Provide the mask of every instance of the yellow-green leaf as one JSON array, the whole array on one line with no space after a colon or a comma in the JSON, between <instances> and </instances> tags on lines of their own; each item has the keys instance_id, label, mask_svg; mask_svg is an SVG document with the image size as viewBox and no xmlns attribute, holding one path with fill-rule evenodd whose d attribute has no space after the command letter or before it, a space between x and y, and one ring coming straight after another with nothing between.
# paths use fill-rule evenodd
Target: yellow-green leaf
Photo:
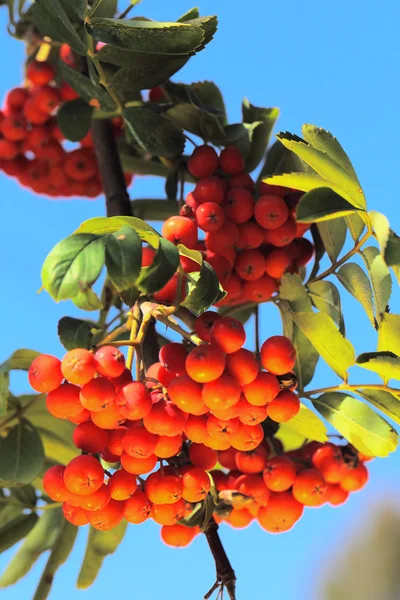
<instances>
[{"instance_id":1,"label":"yellow-green leaf","mask_svg":"<svg viewBox=\"0 0 400 600\"><path fill-rule=\"evenodd\" d=\"M375 327L374 307L372 290L370 282L367 276L358 264L349 262L345 264L337 271L336 276L342 284L353 297L360 302L366 312L371 324Z\"/></svg>"},{"instance_id":2,"label":"yellow-green leaf","mask_svg":"<svg viewBox=\"0 0 400 600\"><path fill-rule=\"evenodd\" d=\"M392 288L392 282L389 269L385 263L383 258L379 251L376 247L370 246L361 251L361 254L366 264L370 277L373 290L373 296L375 307L376 318L379 324L386 312L391 294ZM380 349L387 349L385 348L377 348Z\"/></svg>"},{"instance_id":3,"label":"yellow-green leaf","mask_svg":"<svg viewBox=\"0 0 400 600\"><path fill-rule=\"evenodd\" d=\"M305 140L313 146L313 147L326 153L347 172L348 172L350 176L357 180L357 176L349 158L336 138L328 131L310 124L304 124L302 128L302 134Z\"/></svg>"},{"instance_id":4,"label":"yellow-green leaf","mask_svg":"<svg viewBox=\"0 0 400 600\"><path fill-rule=\"evenodd\" d=\"M387 351L392 352L398 356L400 356L400 315L387 313L384 313L378 332L378 351Z\"/></svg>"},{"instance_id":5,"label":"yellow-green leaf","mask_svg":"<svg viewBox=\"0 0 400 600\"><path fill-rule=\"evenodd\" d=\"M371 404L381 411L391 419L398 424L400 424L400 389L398 397L389 391L365 388L361 388L356 391L360 395Z\"/></svg>"},{"instance_id":6,"label":"yellow-green leaf","mask_svg":"<svg viewBox=\"0 0 400 600\"><path fill-rule=\"evenodd\" d=\"M400 357L389 351L382 351L380 352L376 352L364 353L358 356L356 362L357 366L377 373L383 380L386 384L390 379L394 379L400 381Z\"/></svg>"},{"instance_id":7,"label":"yellow-green leaf","mask_svg":"<svg viewBox=\"0 0 400 600\"><path fill-rule=\"evenodd\" d=\"M355 361L355 352L351 343L341 335L334 322L328 315L322 313L300 312L292 313L292 317L295 323L309 340L316 350L332 369L336 372L338 376L345 380L347 377L347 371L350 366L354 365Z\"/></svg>"},{"instance_id":8,"label":"yellow-green leaf","mask_svg":"<svg viewBox=\"0 0 400 600\"><path fill-rule=\"evenodd\" d=\"M313 440L321 442L325 442L328 440L326 427L322 420L304 404L301 404L299 413L289 421L285 423L285 428L294 432L309 440Z\"/></svg>"},{"instance_id":9,"label":"yellow-green leaf","mask_svg":"<svg viewBox=\"0 0 400 600\"><path fill-rule=\"evenodd\" d=\"M354 214L357 210L354 206L329 187L320 187L305 193L300 200L296 210L296 221L304 223L311 223L331 220L348 215Z\"/></svg>"},{"instance_id":10,"label":"yellow-green leaf","mask_svg":"<svg viewBox=\"0 0 400 600\"><path fill-rule=\"evenodd\" d=\"M316 409L325 418L358 450L366 455L384 457L391 453L397 448L398 436L395 430L387 422L364 403L346 394L335 392L330 392L322 395L312 401Z\"/></svg>"}]
</instances>

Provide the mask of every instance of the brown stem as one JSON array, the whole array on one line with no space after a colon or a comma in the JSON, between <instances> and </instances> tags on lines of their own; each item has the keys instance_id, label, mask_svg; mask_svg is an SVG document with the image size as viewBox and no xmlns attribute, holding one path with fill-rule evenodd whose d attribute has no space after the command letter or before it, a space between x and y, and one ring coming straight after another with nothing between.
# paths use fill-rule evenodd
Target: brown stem
<instances>
[{"instance_id":1,"label":"brown stem","mask_svg":"<svg viewBox=\"0 0 400 600\"><path fill-rule=\"evenodd\" d=\"M236 589L236 576L220 539L218 531L218 525L213 518L210 521L208 526L204 533L215 561L217 577L216 582L208 593L204 597L205 599L210 598L214 591L219 588L226 589L230 600L236 600L235 587Z\"/></svg>"},{"instance_id":2,"label":"brown stem","mask_svg":"<svg viewBox=\"0 0 400 600\"><path fill-rule=\"evenodd\" d=\"M130 199L127 192L125 180L120 161L113 130L112 121L107 119L101 120L94 119L92 123L92 131L95 151L106 200L106 209L108 217L117 216L132 216L132 209Z\"/></svg>"}]
</instances>

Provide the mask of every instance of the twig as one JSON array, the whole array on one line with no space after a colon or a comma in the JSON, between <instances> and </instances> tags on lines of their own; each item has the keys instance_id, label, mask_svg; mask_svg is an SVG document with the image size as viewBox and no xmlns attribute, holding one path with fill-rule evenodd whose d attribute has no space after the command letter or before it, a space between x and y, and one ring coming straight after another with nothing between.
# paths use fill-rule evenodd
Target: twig
<instances>
[{"instance_id":1,"label":"twig","mask_svg":"<svg viewBox=\"0 0 400 600\"><path fill-rule=\"evenodd\" d=\"M388 386L384 384L348 384L344 383L337 386L326 387L308 391L304 391L300 393L301 396L308 398L314 395L318 394L322 394L328 392L353 391L357 392L359 390L377 390L386 391L393 394L397 396L400 395L400 389L393 388Z\"/></svg>"},{"instance_id":2,"label":"twig","mask_svg":"<svg viewBox=\"0 0 400 600\"><path fill-rule=\"evenodd\" d=\"M210 521L208 526L204 533L215 561L216 569L216 581L208 593L203 597L207 600L217 589L221 590L225 588L229 596L230 600L236 600L236 595L235 591L236 585L236 577L218 533L218 526L213 517Z\"/></svg>"}]
</instances>

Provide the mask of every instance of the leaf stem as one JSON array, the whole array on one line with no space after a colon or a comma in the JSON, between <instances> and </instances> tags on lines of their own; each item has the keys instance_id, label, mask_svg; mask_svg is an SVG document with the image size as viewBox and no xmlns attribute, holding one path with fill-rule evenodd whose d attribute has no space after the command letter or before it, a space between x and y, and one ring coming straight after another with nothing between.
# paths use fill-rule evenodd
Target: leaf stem
<instances>
[{"instance_id":1,"label":"leaf stem","mask_svg":"<svg viewBox=\"0 0 400 600\"><path fill-rule=\"evenodd\" d=\"M372 236L372 231L370 226L368 222L368 230L364 235L354 246L351 250L344 255L341 259L334 263L327 269L323 272L307 282L309 284L319 281L323 279L332 274L334 274L338 267L345 263L348 259L357 254L366 241Z\"/></svg>"},{"instance_id":2,"label":"leaf stem","mask_svg":"<svg viewBox=\"0 0 400 600\"><path fill-rule=\"evenodd\" d=\"M236 595L235 591L236 585L236 577L218 533L218 525L212 517L204 533L215 561L216 569L216 582L204 597L206 599L210 598L213 593L218 589L220 597L225 588L227 592L230 600L236 600Z\"/></svg>"},{"instance_id":3,"label":"leaf stem","mask_svg":"<svg viewBox=\"0 0 400 600\"><path fill-rule=\"evenodd\" d=\"M341 391L345 391L372 390L377 390L386 391L392 393L396 395L400 395L400 389L392 388L384 384L350 384L344 383L337 386L333 386L321 388L309 391L299 392L302 397L308 398L314 395L329 392Z\"/></svg>"}]
</instances>

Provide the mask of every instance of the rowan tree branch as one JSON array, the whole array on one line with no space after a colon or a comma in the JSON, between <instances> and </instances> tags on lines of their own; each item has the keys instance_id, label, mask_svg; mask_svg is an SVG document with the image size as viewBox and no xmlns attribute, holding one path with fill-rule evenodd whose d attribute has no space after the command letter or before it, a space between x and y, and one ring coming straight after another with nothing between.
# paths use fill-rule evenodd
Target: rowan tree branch
<instances>
[{"instance_id":1,"label":"rowan tree branch","mask_svg":"<svg viewBox=\"0 0 400 600\"><path fill-rule=\"evenodd\" d=\"M216 565L216 581L208 593L203 597L207 600L218 589L226 589L230 600L236 600L236 595L235 591L236 587L236 576L220 539L218 531L218 525L212 517L205 532L204 532Z\"/></svg>"},{"instance_id":2,"label":"rowan tree branch","mask_svg":"<svg viewBox=\"0 0 400 600\"><path fill-rule=\"evenodd\" d=\"M117 216L133 216L131 204L129 196L127 192L125 180L118 152L111 120L107 119L101 120L94 119L92 123L92 132L95 151L106 200L106 212L108 217Z\"/></svg>"}]
</instances>

